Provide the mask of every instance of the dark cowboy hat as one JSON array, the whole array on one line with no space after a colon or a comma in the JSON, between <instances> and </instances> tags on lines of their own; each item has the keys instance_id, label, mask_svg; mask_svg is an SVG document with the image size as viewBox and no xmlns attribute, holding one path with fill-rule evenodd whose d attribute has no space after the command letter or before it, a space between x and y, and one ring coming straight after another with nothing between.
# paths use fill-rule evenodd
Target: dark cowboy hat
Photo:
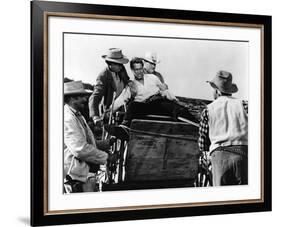
<instances>
[{"instance_id":1,"label":"dark cowboy hat","mask_svg":"<svg viewBox=\"0 0 281 227\"><path fill-rule=\"evenodd\" d=\"M107 61L113 62L121 64L127 64L129 61L129 59L125 56L122 54L122 50L117 48L110 48L107 55L102 55L102 59L103 58Z\"/></svg>"},{"instance_id":2,"label":"dark cowboy hat","mask_svg":"<svg viewBox=\"0 0 281 227\"><path fill-rule=\"evenodd\" d=\"M84 87L82 81L70 81L72 82L68 82L64 83L64 96L79 95L87 95L92 93L92 91L90 90L84 89Z\"/></svg>"},{"instance_id":3,"label":"dark cowboy hat","mask_svg":"<svg viewBox=\"0 0 281 227\"><path fill-rule=\"evenodd\" d=\"M232 74L226 71L220 70L222 71L217 72L217 73L213 80L209 81L207 81L213 88L217 89L222 92L225 93L230 94L234 93L238 91L236 84L232 83Z\"/></svg>"}]
</instances>

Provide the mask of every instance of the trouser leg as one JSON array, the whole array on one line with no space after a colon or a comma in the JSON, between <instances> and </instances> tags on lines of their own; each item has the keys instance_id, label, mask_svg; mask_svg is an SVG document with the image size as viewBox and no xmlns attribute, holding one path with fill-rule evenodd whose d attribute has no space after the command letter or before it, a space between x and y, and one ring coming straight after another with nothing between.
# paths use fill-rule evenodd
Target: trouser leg
<instances>
[{"instance_id":1,"label":"trouser leg","mask_svg":"<svg viewBox=\"0 0 281 227\"><path fill-rule=\"evenodd\" d=\"M128 104L127 111L124 117L124 121L127 126L130 126L132 120L134 119L138 119L145 115L149 113L149 106L145 103L136 102L132 102Z\"/></svg>"},{"instance_id":2,"label":"trouser leg","mask_svg":"<svg viewBox=\"0 0 281 227\"><path fill-rule=\"evenodd\" d=\"M247 155L243 155L236 153L231 152L229 151L225 151L218 149L213 152L211 156L212 158L212 166L213 184L214 186L229 185L240 185L247 184L248 182L248 162Z\"/></svg>"},{"instance_id":3,"label":"trouser leg","mask_svg":"<svg viewBox=\"0 0 281 227\"><path fill-rule=\"evenodd\" d=\"M248 159L247 155L237 155L234 159L233 161L234 175L236 181L238 185L243 185L248 184Z\"/></svg>"},{"instance_id":4,"label":"trouser leg","mask_svg":"<svg viewBox=\"0 0 281 227\"><path fill-rule=\"evenodd\" d=\"M155 100L148 103L132 102L128 105L127 111L124 118L125 121L130 123L132 119L138 119L148 114L153 114L170 116L171 117L176 121L177 121L177 117L182 117L194 122L198 122L198 120L191 114L190 113L187 108L181 106L175 102L170 100L164 99L157 99L159 100Z\"/></svg>"},{"instance_id":5,"label":"trouser leg","mask_svg":"<svg viewBox=\"0 0 281 227\"><path fill-rule=\"evenodd\" d=\"M191 121L198 123L198 121L189 111L187 107L184 107L180 105L174 101L169 100L165 99L159 99L161 100L156 100L150 103L151 107L151 111L152 109L155 114L157 114L170 116L176 121L177 121L177 117L182 117Z\"/></svg>"},{"instance_id":6,"label":"trouser leg","mask_svg":"<svg viewBox=\"0 0 281 227\"><path fill-rule=\"evenodd\" d=\"M173 117L171 118L175 118L176 114L176 110L174 102L173 102L169 100L163 99L158 99L160 100L156 100L149 103L149 109L151 114L163 115Z\"/></svg>"},{"instance_id":7,"label":"trouser leg","mask_svg":"<svg viewBox=\"0 0 281 227\"><path fill-rule=\"evenodd\" d=\"M199 123L197 119L190 113L187 107L184 107L176 103L175 102L175 106L178 117L182 117L196 123Z\"/></svg>"},{"instance_id":8,"label":"trouser leg","mask_svg":"<svg viewBox=\"0 0 281 227\"><path fill-rule=\"evenodd\" d=\"M213 182L213 186L221 186L222 184L221 178L222 178L224 170L223 160L223 156L221 152L219 151L213 151L212 156L211 154L212 171Z\"/></svg>"}]
</instances>

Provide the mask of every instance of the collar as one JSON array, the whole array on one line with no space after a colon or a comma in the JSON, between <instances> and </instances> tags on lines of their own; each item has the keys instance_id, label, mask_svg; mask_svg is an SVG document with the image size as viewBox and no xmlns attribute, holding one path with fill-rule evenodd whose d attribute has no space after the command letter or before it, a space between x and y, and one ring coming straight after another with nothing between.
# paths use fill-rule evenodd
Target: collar
<instances>
[{"instance_id":1,"label":"collar","mask_svg":"<svg viewBox=\"0 0 281 227\"><path fill-rule=\"evenodd\" d=\"M77 110L70 106L71 105L66 104L66 105L69 109L70 111L74 113L74 115L79 116L81 116L81 112Z\"/></svg>"}]
</instances>

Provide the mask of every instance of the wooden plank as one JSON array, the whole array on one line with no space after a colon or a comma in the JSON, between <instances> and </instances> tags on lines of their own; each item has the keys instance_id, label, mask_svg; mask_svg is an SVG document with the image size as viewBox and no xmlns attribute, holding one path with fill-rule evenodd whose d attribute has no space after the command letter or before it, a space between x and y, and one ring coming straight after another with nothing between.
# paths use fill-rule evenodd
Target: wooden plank
<instances>
[{"instance_id":1,"label":"wooden plank","mask_svg":"<svg viewBox=\"0 0 281 227\"><path fill-rule=\"evenodd\" d=\"M131 127L130 140L128 146L128 154L126 168L126 179L128 182L164 180L178 180L195 179L198 168L198 158L199 154L197 140L198 129L196 126L184 123L172 122L166 122L146 120L134 120Z\"/></svg>"}]
</instances>

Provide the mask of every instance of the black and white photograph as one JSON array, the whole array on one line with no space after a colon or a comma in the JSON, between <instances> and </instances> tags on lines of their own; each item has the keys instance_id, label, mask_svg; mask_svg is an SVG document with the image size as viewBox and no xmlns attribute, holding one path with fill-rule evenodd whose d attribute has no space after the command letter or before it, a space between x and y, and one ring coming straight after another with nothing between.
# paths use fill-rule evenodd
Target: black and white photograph
<instances>
[{"instance_id":1,"label":"black and white photograph","mask_svg":"<svg viewBox=\"0 0 281 227\"><path fill-rule=\"evenodd\" d=\"M210 187L234 185L248 185L248 83L249 79L248 40L233 40L157 37L108 34L89 34L64 32L63 37L64 114L64 193L83 192L99 192L103 191L187 187Z\"/></svg>"},{"instance_id":2,"label":"black and white photograph","mask_svg":"<svg viewBox=\"0 0 281 227\"><path fill-rule=\"evenodd\" d=\"M59 224L191 216L257 211L271 210L271 153L269 127L270 98L271 66L271 17L262 15L246 15L129 7L84 4L41 2L35 1L32 5L33 56L32 60L32 131L32 223L37 224Z\"/></svg>"}]
</instances>

